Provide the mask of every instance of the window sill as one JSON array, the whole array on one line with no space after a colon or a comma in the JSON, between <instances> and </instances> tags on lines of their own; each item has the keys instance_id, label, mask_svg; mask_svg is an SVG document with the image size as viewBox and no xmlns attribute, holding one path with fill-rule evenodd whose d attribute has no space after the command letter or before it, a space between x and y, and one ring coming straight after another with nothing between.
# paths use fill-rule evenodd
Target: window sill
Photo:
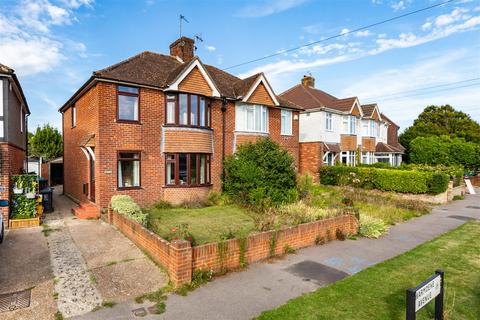
<instances>
[{"instance_id":1,"label":"window sill","mask_svg":"<svg viewBox=\"0 0 480 320\"><path fill-rule=\"evenodd\" d=\"M164 185L163 188L207 188L212 186L213 184L209 183L211 184L195 185Z\"/></svg>"},{"instance_id":2,"label":"window sill","mask_svg":"<svg viewBox=\"0 0 480 320\"><path fill-rule=\"evenodd\" d=\"M143 123L139 121L131 120L126 120L116 119L115 123L131 124L142 125Z\"/></svg>"},{"instance_id":3,"label":"window sill","mask_svg":"<svg viewBox=\"0 0 480 320\"><path fill-rule=\"evenodd\" d=\"M119 191L130 190L139 190L144 189L140 186L138 187L117 187L118 192Z\"/></svg>"},{"instance_id":4,"label":"window sill","mask_svg":"<svg viewBox=\"0 0 480 320\"><path fill-rule=\"evenodd\" d=\"M163 127L170 128L184 128L199 129L212 131L214 130L210 127L203 126L205 127L199 126L191 126L187 125L169 124L163 124Z\"/></svg>"},{"instance_id":5,"label":"window sill","mask_svg":"<svg viewBox=\"0 0 480 320\"><path fill-rule=\"evenodd\" d=\"M253 131L237 130L233 131L236 133L246 134L255 135L269 135L269 132Z\"/></svg>"}]
</instances>

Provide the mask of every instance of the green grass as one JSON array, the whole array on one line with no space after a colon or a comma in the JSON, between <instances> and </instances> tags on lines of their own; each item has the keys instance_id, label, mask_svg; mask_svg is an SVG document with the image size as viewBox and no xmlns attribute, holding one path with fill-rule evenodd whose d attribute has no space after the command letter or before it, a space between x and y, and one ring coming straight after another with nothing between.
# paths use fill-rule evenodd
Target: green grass
<instances>
[{"instance_id":1,"label":"green grass","mask_svg":"<svg viewBox=\"0 0 480 320\"><path fill-rule=\"evenodd\" d=\"M469 222L452 231L447 233L404 254L364 270L353 276L344 279L334 284L293 300L278 308L264 313L258 317L259 320L280 319L405 319L405 290L419 284L433 274L435 269L439 268L445 270L445 320L460 319L477 319L480 314L480 247L477 242L480 237L480 222ZM431 303L417 314L417 319L433 319L435 304Z\"/></svg>"},{"instance_id":2,"label":"green grass","mask_svg":"<svg viewBox=\"0 0 480 320\"><path fill-rule=\"evenodd\" d=\"M220 205L216 206L189 209L183 208L149 209L149 228L163 238L167 238L173 228L185 223L189 225L189 230L196 239L197 244L203 244L218 241L223 234L230 231L236 234L243 232L248 232L254 229L254 224L252 218L242 209L234 205Z\"/></svg>"}]
</instances>

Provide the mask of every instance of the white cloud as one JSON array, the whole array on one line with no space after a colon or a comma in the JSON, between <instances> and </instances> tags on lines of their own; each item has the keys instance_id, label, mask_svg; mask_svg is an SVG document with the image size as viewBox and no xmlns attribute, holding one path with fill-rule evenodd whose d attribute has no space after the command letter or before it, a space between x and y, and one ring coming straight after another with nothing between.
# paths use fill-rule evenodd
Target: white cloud
<instances>
[{"instance_id":1,"label":"white cloud","mask_svg":"<svg viewBox=\"0 0 480 320\"><path fill-rule=\"evenodd\" d=\"M436 27L442 27L453 23L460 20L464 20L469 18L470 17L464 14L469 10L460 8L455 8L451 13L438 16L435 20L435 23Z\"/></svg>"},{"instance_id":2,"label":"white cloud","mask_svg":"<svg viewBox=\"0 0 480 320\"><path fill-rule=\"evenodd\" d=\"M343 28L340 33L341 35L346 34L351 31L347 28Z\"/></svg>"},{"instance_id":3,"label":"white cloud","mask_svg":"<svg viewBox=\"0 0 480 320\"><path fill-rule=\"evenodd\" d=\"M216 50L216 47L209 45L204 47L209 51L212 52Z\"/></svg>"},{"instance_id":4,"label":"white cloud","mask_svg":"<svg viewBox=\"0 0 480 320\"><path fill-rule=\"evenodd\" d=\"M432 22L428 21L424 23L421 28L425 31L431 29L432 25Z\"/></svg>"},{"instance_id":5,"label":"white cloud","mask_svg":"<svg viewBox=\"0 0 480 320\"><path fill-rule=\"evenodd\" d=\"M246 17L261 17L270 15L282 12L299 6L308 0L267 0L256 4L249 5L240 9L239 16Z\"/></svg>"},{"instance_id":6,"label":"white cloud","mask_svg":"<svg viewBox=\"0 0 480 320\"><path fill-rule=\"evenodd\" d=\"M480 71L478 65L475 70L465 64L465 60L472 59L475 55L474 51L462 50L453 50L434 57L427 57L412 64L402 65L395 68L362 76L362 81L353 82L340 92L339 96L359 96L361 103L378 102L381 111L394 119L403 128L409 125L423 109L426 105L435 104L450 104L459 109L470 108L470 112L475 118L480 118L480 109L474 112L472 107L480 97L480 90L476 87L467 87L455 90L443 90L447 87L442 87L437 90L417 90L421 88L426 88L440 84L451 83L471 78Z\"/></svg>"},{"instance_id":7,"label":"white cloud","mask_svg":"<svg viewBox=\"0 0 480 320\"><path fill-rule=\"evenodd\" d=\"M4 11L0 16L0 61L14 68L19 75L31 75L41 72L47 72L58 66L67 58L69 51L75 52L82 57L86 57L86 47L83 43L79 43L65 38L59 37L51 30L52 26L59 26L68 25L76 21L74 10L83 5L88 6L92 5L94 0L65 0L54 4L48 0L23 0L16 5L5 10L0 6L0 11Z\"/></svg>"},{"instance_id":8,"label":"white cloud","mask_svg":"<svg viewBox=\"0 0 480 320\"><path fill-rule=\"evenodd\" d=\"M364 31L359 31L355 32L355 36L360 37L366 37L372 35L372 33L368 30L362 30Z\"/></svg>"},{"instance_id":9,"label":"white cloud","mask_svg":"<svg viewBox=\"0 0 480 320\"><path fill-rule=\"evenodd\" d=\"M406 8L406 4L405 1L398 1L400 2L396 2L391 4L391 8L395 10L393 11L397 11L404 10Z\"/></svg>"}]
</instances>

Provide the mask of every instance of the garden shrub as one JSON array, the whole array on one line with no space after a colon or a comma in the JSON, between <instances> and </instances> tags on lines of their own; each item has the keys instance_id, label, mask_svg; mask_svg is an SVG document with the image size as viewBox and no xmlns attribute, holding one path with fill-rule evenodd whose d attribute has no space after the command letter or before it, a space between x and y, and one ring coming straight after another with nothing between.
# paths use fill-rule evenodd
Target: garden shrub
<instances>
[{"instance_id":1,"label":"garden shrub","mask_svg":"<svg viewBox=\"0 0 480 320\"><path fill-rule=\"evenodd\" d=\"M134 221L135 221L144 226L146 226L147 222L147 213L143 212L139 205L135 203L131 197L127 195L116 195L111 198L111 208L115 211L121 214Z\"/></svg>"},{"instance_id":2,"label":"garden shrub","mask_svg":"<svg viewBox=\"0 0 480 320\"><path fill-rule=\"evenodd\" d=\"M433 170L429 171L425 170L404 170L391 168L387 169L368 167L327 166L320 167L320 181L322 184L339 185L345 185L367 189L373 188L384 191L391 191L403 193L413 193L417 194L426 193L438 193L443 192L448 188L449 175L443 172ZM455 174L459 174L457 169Z\"/></svg>"},{"instance_id":3,"label":"garden shrub","mask_svg":"<svg viewBox=\"0 0 480 320\"><path fill-rule=\"evenodd\" d=\"M432 173L432 174L428 182L428 192L434 194L436 194L444 192L448 187L449 180L450 180L448 175L443 173L441 173L435 172L437 173Z\"/></svg>"},{"instance_id":4,"label":"garden shrub","mask_svg":"<svg viewBox=\"0 0 480 320\"><path fill-rule=\"evenodd\" d=\"M259 139L256 143L248 143L240 145L235 154L226 158L225 163L225 174L223 178L225 193L234 201L258 210L265 210L266 208L278 206L282 204L294 202L298 197L298 193L296 189L296 175L294 167L294 160L287 150L283 149L269 138Z\"/></svg>"},{"instance_id":5,"label":"garden shrub","mask_svg":"<svg viewBox=\"0 0 480 320\"><path fill-rule=\"evenodd\" d=\"M377 238L379 237L389 229L382 219L377 218L369 216L369 215L362 214L360 217L360 223L359 234L362 236L369 238Z\"/></svg>"},{"instance_id":6,"label":"garden shrub","mask_svg":"<svg viewBox=\"0 0 480 320\"><path fill-rule=\"evenodd\" d=\"M219 205L223 202L222 195L220 192L214 191L210 191L208 194L207 201L206 199L205 205L208 206L212 206Z\"/></svg>"}]
</instances>

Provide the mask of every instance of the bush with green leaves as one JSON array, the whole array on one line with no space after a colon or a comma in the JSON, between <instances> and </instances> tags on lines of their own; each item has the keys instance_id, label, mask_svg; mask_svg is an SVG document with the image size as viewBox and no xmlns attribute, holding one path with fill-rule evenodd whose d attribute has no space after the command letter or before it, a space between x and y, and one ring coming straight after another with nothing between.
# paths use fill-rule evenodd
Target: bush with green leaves
<instances>
[{"instance_id":1,"label":"bush with green leaves","mask_svg":"<svg viewBox=\"0 0 480 320\"><path fill-rule=\"evenodd\" d=\"M382 219L377 218L362 214L360 216L360 220L359 235L369 238L377 238L379 237L388 230L388 227Z\"/></svg>"},{"instance_id":2,"label":"bush with green leaves","mask_svg":"<svg viewBox=\"0 0 480 320\"><path fill-rule=\"evenodd\" d=\"M320 167L320 183L328 185L350 186L368 189L376 189L384 191L391 191L403 193L413 193L418 194L427 193L431 193L435 194L443 192L447 189L450 176L442 172L409 170L391 169L385 169L369 167L328 166Z\"/></svg>"},{"instance_id":3,"label":"bush with green leaves","mask_svg":"<svg viewBox=\"0 0 480 320\"><path fill-rule=\"evenodd\" d=\"M115 211L121 214L134 221L135 221L144 226L146 226L147 222L147 213L143 212L139 205L133 201L131 197L127 195L116 195L111 198L111 208Z\"/></svg>"},{"instance_id":4,"label":"bush with green leaves","mask_svg":"<svg viewBox=\"0 0 480 320\"><path fill-rule=\"evenodd\" d=\"M226 158L224 165L225 170L225 174L223 178L224 191L233 201L257 210L264 210L270 207L276 207L283 204L294 202L298 197L298 193L296 189L296 175L294 167L294 159L287 151L268 138L263 138L254 143L247 143L239 146L236 153Z\"/></svg>"}]
</instances>

